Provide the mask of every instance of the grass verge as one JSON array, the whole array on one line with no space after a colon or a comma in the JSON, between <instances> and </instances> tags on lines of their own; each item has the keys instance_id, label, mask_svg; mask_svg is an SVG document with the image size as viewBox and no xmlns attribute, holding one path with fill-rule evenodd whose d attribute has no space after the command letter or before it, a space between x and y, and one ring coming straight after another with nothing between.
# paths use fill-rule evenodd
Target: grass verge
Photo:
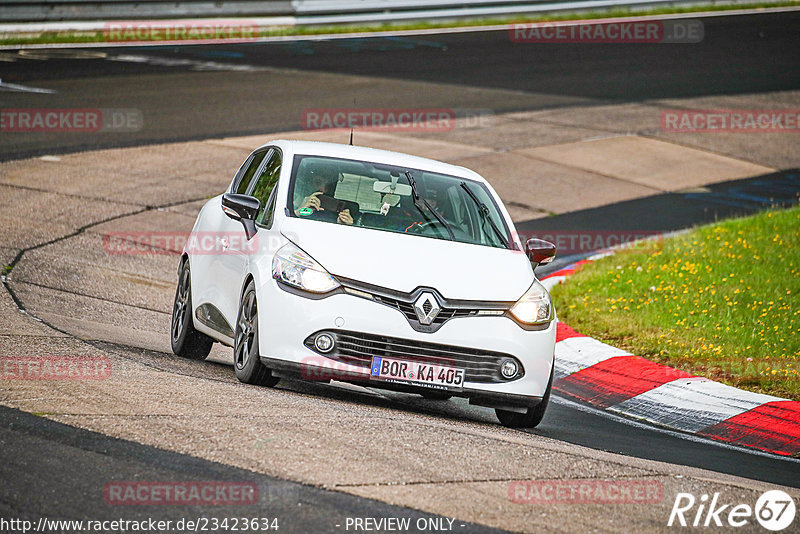
<instances>
[{"instance_id":1,"label":"grass verge","mask_svg":"<svg viewBox=\"0 0 800 534\"><path fill-rule=\"evenodd\" d=\"M417 21L412 22L353 25L275 26L261 28L258 33L259 38L291 36L308 36L334 34L454 28L523 23L548 22L619 17L652 16L674 14L799 6L798 0L779 0L774 2L757 2L742 4L703 4L694 6L645 9L614 9L586 12L542 14L538 15L480 19L446 20L433 22ZM0 34L0 44L5 46L20 45L106 43L107 39L103 30L76 31L38 31L15 34Z\"/></svg>"},{"instance_id":2,"label":"grass verge","mask_svg":"<svg viewBox=\"0 0 800 534\"><path fill-rule=\"evenodd\" d=\"M800 206L784 210L772 210L752 216L700 227L681 235L650 244L649 250L625 250L587 265L565 283L553 289L552 295L562 320L578 331L657 362L748 390L800 400Z\"/></svg>"}]
</instances>

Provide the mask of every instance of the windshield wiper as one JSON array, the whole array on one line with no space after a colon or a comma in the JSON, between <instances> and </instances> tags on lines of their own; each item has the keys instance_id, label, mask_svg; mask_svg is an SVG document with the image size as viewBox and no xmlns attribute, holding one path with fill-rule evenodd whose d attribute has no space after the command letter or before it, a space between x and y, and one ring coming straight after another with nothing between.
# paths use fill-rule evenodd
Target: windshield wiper
<instances>
[{"instance_id":1,"label":"windshield wiper","mask_svg":"<svg viewBox=\"0 0 800 534\"><path fill-rule=\"evenodd\" d=\"M463 180L460 185L467 193L479 209L480 212L483 216L485 221L488 221L491 227L505 248L509 248L508 241L492 219L490 215L490 212L486 204L481 201Z\"/></svg>"},{"instance_id":2,"label":"windshield wiper","mask_svg":"<svg viewBox=\"0 0 800 534\"><path fill-rule=\"evenodd\" d=\"M416 186L416 182L410 171L406 171L405 174L409 182L409 184L412 190L412 194L415 206L422 212L422 210L417 203L421 199L425 207L434 215L437 220L447 231L451 240L456 241L454 234L450 226L438 212L431 206L427 200L418 194Z\"/></svg>"}]
</instances>

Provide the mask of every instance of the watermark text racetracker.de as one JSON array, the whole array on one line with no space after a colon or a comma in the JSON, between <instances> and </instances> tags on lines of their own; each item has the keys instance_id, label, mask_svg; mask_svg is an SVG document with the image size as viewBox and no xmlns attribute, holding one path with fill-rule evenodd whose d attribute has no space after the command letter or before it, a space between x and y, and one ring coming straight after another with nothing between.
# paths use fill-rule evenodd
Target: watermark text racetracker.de
<instances>
[{"instance_id":1,"label":"watermark text racetracker.de","mask_svg":"<svg viewBox=\"0 0 800 534\"><path fill-rule=\"evenodd\" d=\"M485 109L419 108L308 108L301 113L301 127L306 130L329 130L345 129L410 132L447 132L459 128L480 128L489 126L493 117L493 111Z\"/></svg>"},{"instance_id":2,"label":"watermark text racetracker.de","mask_svg":"<svg viewBox=\"0 0 800 534\"><path fill-rule=\"evenodd\" d=\"M227 517L197 516L195 517L165 520L150 518L139 519L69 520L41 517L36 521L18 518L0 518L0 532L26 534L30 532L45 533L111 533L122 533L133 532L155 534L198 532L220 533L225 532L256 532L279 531L281 523L277 517Z\"/></svg>"},{"instance_id":3,"label":"watermark text racetracker.de","mask_svg":"<svg viewBox=\"0 0 800 534\"><path fill-rule=\"evenodd\" d=\"M67 356L50 355L46 356L0 356L0 380L55 380L59 381L72 380L104 380L110 378L112 371L112 365L109 358L105 356Z\"/></svg>"},{"instance_id":4,"label":"watermark text racetracker.de","mask_svg":"<svg viewBox=\"0 0 800 534\"><path fill-rule=\"evenodd\" d=\"M513 43L554 44L584 43L589 44L646 44L669 43L700 43L704 37L703 21L692 19L641 20L618 19L603 19L586 21L561 21L515 24L509 26L509 38Z\"/></svg>"},{"instance_id":5,"label":"watermark text racetracker.de","mask_svg":"<svg viewBox=\"0 0 800 534\"><path fill-rule=\"evenodd\" d=\"M663 234L657 231L649 230L538 230L536 231L521 232L517 235L523 245L528 239L535 238L542 239L555 244L559 256L564 256L585 253L614 248L621 252L641 252L657 250L663 245Z\"/></svg>"},{"instance_id":6,"label":"watermark text racetracker.de","mask_svg":"<svg viewBox=\"0 0 800 534\"><path fill-rule=\"evenodd\" d=\"M346 381L350 382L359 381L373 381L378 379L369 370L324 356L307 356L302 359L300 373L303 380L312 381ZM452 369L457 366L456 361L446 357L438 357L435 363L422 359L408 358L406 363L419 362L418 366L409 367L410 373L403 383L416 383L415 379L419 380L419 377L415 377L412 369L416 368L418 373L428 373L433 372L435 376L438 371ZM446 390L444 385L431 385L426 383L424 387L434 390ZM389 359L384 358L382 364L390 366ZM399 380L388 380L397 382Z\"/></svg>"},{"instance_id":7,"label":"watermark text racetracker.de","mask_svg":"<svg viewBox=\"0 0 800 534\"><path fill-rule=\"evenodd\" d=\"M114 132L118 133L135 132L141 130L144 125L143 113L139 109L127 108L20 108L10 109L0 109L0 134L11 133L105 133Z\"/></svg>"},{"instance_id":8,"label":"watermark text racetracker.de","mask_svg":"<svg viewBox=\"0 0 800 534\"><path fill-rule=\"evenodd\" d=\"M664 493L663 485L658 480L617 480L577 479L575 480L526 480L512 481L508 487L508 497L511 502L518 504L548 505L565 504L656 504L662 502Z\"/></svg>"},{"instance_id":9,"label":"watermark text racetracker.de","mask_svg":"<svg viewBox=\"0 0 800 534\"><path fill-rule=\"evenodd\" d=\"M156 482L150 481L114 481L106 484L104 488L104 501L110 505L249 505L258 502L259 493L258 486L251 482L201 481Z\"/></svg>"},{"instance_id":10,"label":"watermark text racetracker.de","mask_svg":"<svg viewBox=\"0 0 800 534\"><path fill-rule=\"evenodd\" d=\"M671 133L800 133L800 108L795 109L682 109L662 110L660 116L660 124L662 132Z\"/></svg>"},{"instance_id":11,"label":"watermark text racetracker.de","mask_svg":"<svg viewBox=\"0 0 800 534\"><path fill-rule=\"evenodd\" d=\"M226 19L206 20L171 20L113 21L105 23L103 33L104 40L111 42L135 42L146 41L179 42L185 43L190 42L219 41L236 42L256 40L259 36L259 26L257 22L248 20Z\"/></svg>"},{"instance_id":12,"label":"watermark text racetracker.de","mask_svg":"<svg viewBox=\"0 0 800 534\"><path fill-rule=\"evenodd\" d=\"M169 255L180 254L183 250L191 255L200 255L253 254L259 251L275 251L286 243L285 239L275 236L264 236L258 233L249 240L243 231L222 232L214 231L196 231L190 232L168 231L116 231L103 234L102 239L105 252L112 255Z\"/></svg>"},{"instance_id":13,"label":"watermark text racetracker.de","mask_svg":"<svg viewBox=\"0 0 800 534\"><path fill-rule=\"evenodd\" d=\"M311 381L318 381L327 382L331 380L340 381L370 381L370 376L366 370L358 369L346 363L321 356L306 356L301 362L301 376L304 380Z\"/></svg>"},{"instance_id":14,"label":"watermark text racetracker.de","mask_svg":"<svg viewBox=\"0 0 800 534\"><path fill-rule=\"evenodd\" d=\"M710 356L702 361L703 367L713 372L718 372L725 376L737 377L742 380L764 384L769 381L780 378L800 375L800 359L775 357L765 360L761 360L750 357L732 357L721 359ZM684 362L675 364L675 367L689 372L693 371L691 363Z\"/></svg>"}]
</instances>

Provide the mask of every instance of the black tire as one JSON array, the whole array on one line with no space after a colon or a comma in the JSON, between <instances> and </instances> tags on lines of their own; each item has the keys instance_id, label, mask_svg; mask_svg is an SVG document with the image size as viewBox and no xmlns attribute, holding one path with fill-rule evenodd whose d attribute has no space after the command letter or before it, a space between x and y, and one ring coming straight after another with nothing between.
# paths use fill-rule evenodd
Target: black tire
<instances>
[{"instance_id":1,"label":"black tire","mask_svg":"<svg viewBox=\"0 0 800 534\"><path fill-rule=\"evenodd\" d=\"M452 395L445 392L435 391L426 391L421 393L421 396L429 400L442 401L446 401L450 399Z\"/></svg>"},{"instance_id":2,"label":"black tire","mask_svg":"<svg viewBox=\"0 0 800 534\"><path fill-rule=\"evenodd\" d=\"M170 333L172 351L176 355L190 359L203 360L208 356L214 342L212 338L198 331L194 327L192 317L191 279L188 259L181 262L173 308Z\"/></svg>"},{"instance_id":3,"label":"black tire","mask_svg":"<svg viewBox=\"0 0 800 534\"><path fill-rule=\"evenodd\" d=\"M553 372L551 369L551 373L546 391L542 400L537 406L528 408L526 412L522 413L499 409L496 409L496 415L502 425L511 428L534 428L540 424L545 414L549 401L552 386L553 376Z\"/></svg>"},{"instance_id":4,"label":"black tire","mask_svg":"<svg viewBox=\"0 0 800 534\"><path fill-rule=\"evenodd\" d=\"M234 366L236 377L242 382L250 384L272 387L278 383L279 378L272 375L270 370L260 362L258 335L258 315L256 292L252 279L246 287L241 299L236 326L234 346Z\"/></svg>"}]
</instances>

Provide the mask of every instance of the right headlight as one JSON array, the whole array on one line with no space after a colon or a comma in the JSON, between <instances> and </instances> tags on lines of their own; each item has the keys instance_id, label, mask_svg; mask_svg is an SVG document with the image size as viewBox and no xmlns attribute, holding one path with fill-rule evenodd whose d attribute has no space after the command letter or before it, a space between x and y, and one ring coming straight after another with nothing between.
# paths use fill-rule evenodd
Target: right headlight
<instances>
[{"instance_id":1,"label":"right headlight","mask_svg":"<svg viewBox=\"0 0 800 534\"><path fill-rule=\"evenodd\" d=\"M322 266L301 249L290 242L279 249L273 258L272 269L273 277L278 281L299 289L315 293L326 293L335 289L340 285Z\"/></svg>"},{"instance_id":2,"label":"right headlight","mask_svg":"<svg viewBox=\"0 0 800 534\"><path fill-rule=\"evenodd\" d=\"M547 323L552 320L553 312L552 302L549 293L545 288L538 280L534 280L534 282L522 297L511 307L510 312L522 323L531 325Z\"/></svg>"}]
</instances>

